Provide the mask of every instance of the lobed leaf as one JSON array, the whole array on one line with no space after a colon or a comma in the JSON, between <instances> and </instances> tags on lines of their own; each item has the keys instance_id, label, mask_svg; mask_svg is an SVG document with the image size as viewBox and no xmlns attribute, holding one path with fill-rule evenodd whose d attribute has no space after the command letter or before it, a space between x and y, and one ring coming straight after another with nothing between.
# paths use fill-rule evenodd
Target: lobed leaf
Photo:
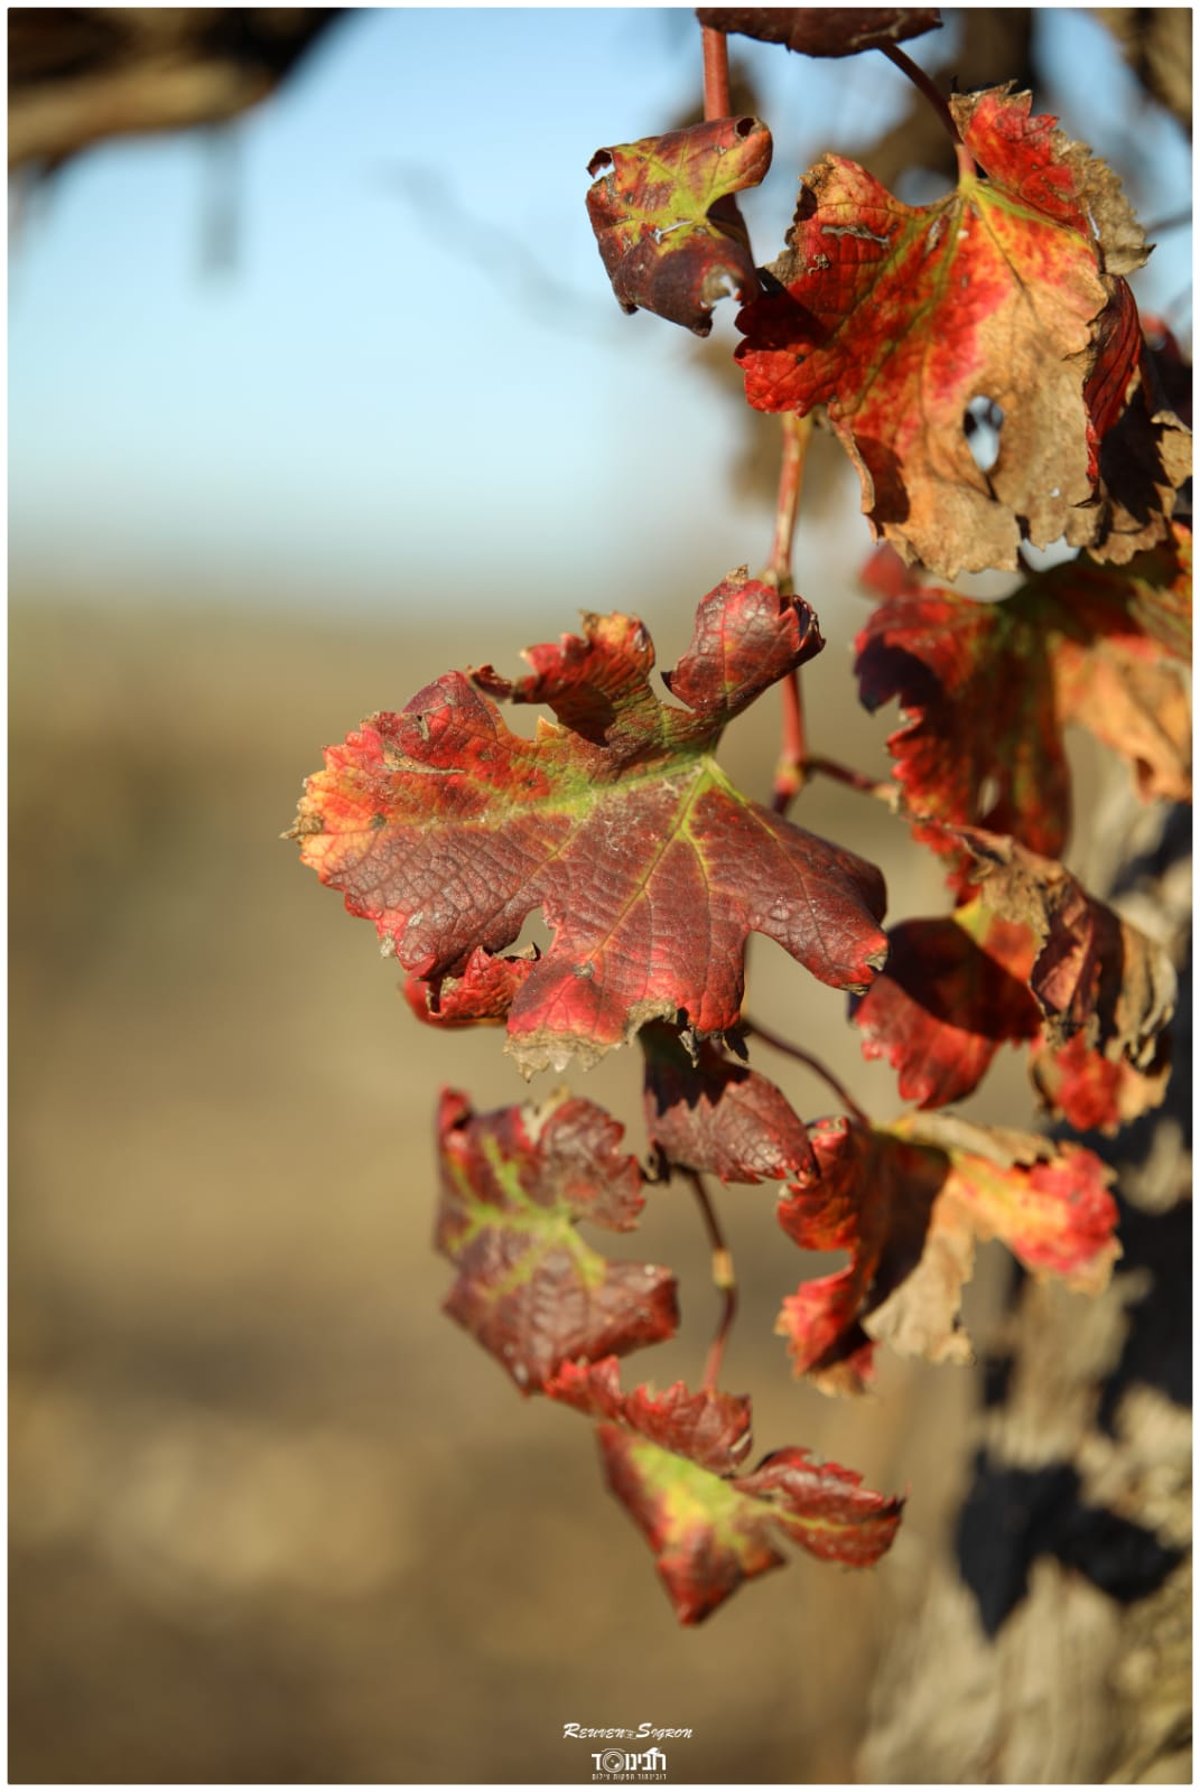
<instances>
[{"instance_id":1,"label":"lobed leaf","mask_svg":"<svg viewBox=\"0 0 1200 1792\"><path fill-rule=\"evenodd\" d=\"M901 1353L938 1360L969 1360L970 1347L961 1323L961 1290L972 1274L976 1241L1000 1238L1031 1273L1061 1277L1071 1286L1093 1293L1105 1285L1118 1250L1114 1235L1118 1210L1106 1186L1112 1174L1092 1152L1033 1136L975 1126L950 1116L909 1117L883 1128L842 1117L821 1121L810 1131L820 1173L792 1185L779 1207L780 1224L803 1249L849 1251L850 1264L836 1274L804 1284L785 1301L776 1328L787 1340L794 1367L826 1392L859 1392L871 1378L874 1341L885 1340Z\"/></svg>"},{"instance_id":2,"label":"lobed leaf","mask_svg":"<svg viewBox=\"0 0 1200 1792\"><path fill-rule=\"evenodd\" d=\"M712 120L634 143L597 150L587 168L595 180L587 196L588 213L616 297L627 314L643 308L704 336L711 331L713 303L730 292L746 298L758 289L754 261L733 194L761 183L771 163L772 143L768 128L752 117Z\"/></svg>"},{"instance_id":3,"label":"lobed leaf","mask_svg":"<svg viewBox=\"0 0 1200 1792\"><path fill-rule=\"evenodd\" d=\"M348 911L372 919L385 947L413 974L470 1005L531 911L540 907L554 937L545 954L506 981L508 1046L525 1074L578 1057L588 1063L657 1017L690 1026L700 1036L725 1032L740 1018L746 937L762 931L833 987L865 989L886 953L883 880L867 862L792 825L737 793L712 756L725 724L773 682L820 650L822 639L809 606L746 576L733 573L700 603L691 647L665 682L686 708L664 704L652 690L653 647L641 622L623 615L585 616L583 634L529 650L530 676L510 682L485 666L471 676L451 673L420 691L401 714L380 713L326 754L325 769L308 780L293 832L322 881L343 892ZM492 696L519 703L547 703L558 718L529 741L507 729Z\"/></svg>"},{"instance_id":4,"label":"lobed leaf","mask_svg":"<svg viewBox=\"0 0 1200 1792\"><path fill-rule=\"evenodd\" d=\"M1104 1005L1095 1023L1096 1046L1080 1031L1063 1044L1060 1017L1042 1018L1048 994L1039 981L1040 1004L1032 987L1040 940L1027 921L1007 920L988 909L985 894L943 918L911 921L890 930L891 951L886 970L852 1011L866 1058L886 1057L898 1074L899 1094L927 1110L964 1098L976 1088L1002 1041L1029 1041L1029 1074L1041 1106L1078 1130L1112 1132L1163 1101L1170 1072L1168 1034L1159 1029L1141 1051L1139 1068L1126 1055L1126 1040L1104 1028ZM1108 948L1111 973L1124 969L1123 960L1114 960L1111 933Z\"/></svg>"},{"instance_id":5,"label":"lobed leaf","mask_svg":"<svg viewBox=\"0 0 1200 1792\"><path fill-rule=\"evenodd\" d=\"M749 1401L708 1389L694 1395L679 1383L660 1396L645 1387L623 1396L614 1362L584 1370L567 1366L546 1391L601 1420L596 1431L608 1484L650 1543L661 1579L681 1624L699 1624L743 1583L784 1563L780 1542L786 1537L817 1558L850 1566L871 1566L889 1549L899 1525L903 1502L864 1489L859 1476L834 1464L816 1464L803 1449L786 1449L767 1455L749 1475L734 1471L749 1446Z\"/></svg>"},{"instance_id":6,"label":"lobed leaf","mask_svg":"<svg viewBox=\"0 0 1200 1792\"><path fill-rule=\"evenodd\" d=\"M694 1393L678 1381L661 1394L646 1385L637 1386L628 1395L621 1390L619 1364L615 1356L593 1364L565 1363L545 1389L550 1396L597 1420L625 1425L664 1450L677 1454L718 1475L737 1473L750 1449L751 1406L748 1397L731 1395L709 1388Z\"/></svg>"},{"instance_id":7,"label":"lobed leaf","mask_svg":"<svg viewBox=\"0 0 1200 1792\"><path fill-rule=\"evenodd\" d=\"M540 1390L566 1361L620 1354L673 1336L678 1320L674 1277L665 1268L605 1259L587 1245L577 1230L579 1220L620 1232L634 1228L645 1200L637 1160L619 1151L623 1128L597 1105L560 1090L541 1105L526 1104L475 1116L463 1094L444 1090L437 1119L442 1189L434 1242L459 1272L444 1309L497 1359L524 1393Z\"/></svg>"},{"instance_id":8,"label":"lobed leaf","mask_svg":"<svg viewBox=\"0 0 1200 1792\"><path fill-rule=\"evenodd\" d=\"M953 838L921 818L976 825L1014 836L1037 852L1053 857L1062 852L1070 822L1070 784L1062 730L1066 722L1081 724L1132 762L1143 797L1190 798L1191 717L1179 662L1190 652L1191 545L1189 532L1175 524L1169 541L1118 571L1083 558L1029 578L1012 597L986 604L899 578L885 561L872 566L874 588L890 587L856 642L860 698L869 711L896 697L906 720L887 742L920 839L940 850L955 851Z\"/></svg>"},{"instance_id":9,"label":"lobed leaf","mask_svg":"<svg viewBox=\"0 0 1200 1792\"><path fill-rule=\"evenodd\" d=\"M428 980L410 974L404 985L404 996L416 1016L429 1024L451 1028L485 1024L505 1023L514 1000L539 956L536 949L527 954L499 955L477 947L470 953L460 977L445 975Z\"/></svg>"},{"instance_id":10,"label":"lobed leaf","mask_svg":"<svg viewBox=\"0 0 1200 1792\"><path fill-rule=\"evenodd\" d=\"M1072 546L1100 545L1104 560L1121 565L1163 538L1163 518L1170 518L1176 493L1191 476L1191 430L1161 390L1154 356L1145 338L1133 294L1124 280L1117 280L1111 302L1098 323L1094 366L1083 390L1088 417L1089 474L1095 486L1093 498L1069 522L1065 537ZM1183 407L1190 416L1190 393Z\"/></svg>"},{"instance_id":11,"label":"lobed leaf","mask_svg":"<svg viewBox=\"0 0 1200 1792\"><path fill-rule=\"evenodd\" d=\"M993 89L949 100L965 144L981 173L961 174L956 192L930 206L906 207L854 162L828 155L804 178L787 250L771 271L778 290L746 307L738 321L746 339L738 350L749 401L758 408L805 413L822 404L861 475L864 508L877 534L947 578L964 568L1015 567L1022 538L1047 546L1062 535L1107 557L1122 559L1163 535L1181 470L1176 439L1161 420L1144 430L1123 381L1119 278L1145 261L1145 241L1112 173L1044 117L1030 116L1030 95ZM981 413L1000 425L998 455L976 458L967 433Z\"/></svg>"},{"instance_id":12,"label":"lobed leaf","mask_svg":"<svg viewBox=\"0 0 1200 1792\"><path fill-rule=\"evenodd\" d=\"M758 1183L763 1180L783 1180L813 1164L805 1127L779 1089L764 1076L727 1057L709 1042L700 1042L693 1060L676 1030L654 1022L638 1035L645 1055L645 1111L649 1140L670 1164L719 1177L722 1182Z\"/></svg>"},{"instance_id":13,"label":"lobed leaf","mask_svg":"<svg viewBox=\"0 0 1200 1792\"><path fill-rule=\"evenodd\" d=\"M941 13L935 8L820 7L814 8L762 7L754 8L697 8L697 16L702 25L725 33L745 35L758 40L785 45L791 51L820 58L841 58L891 43L899 43L941 27Z\"/></svg>"},{"instance_id":14,"label":"lobed leaf","mask_svg":"<svg viewBox=\"0 0 1200 1792\"><path fill-rule=\"evenodd\" d=\"M915 811L913 835L936 849L954 851L952 837L926 822L974 823L1018 836L1048 854L1057 854L1065 844L1070 808L1069 776L1055 700L1052 666L1044 650L1038 619L1018 603L978 603L939 588L902 594L880 605L856 640L856 664L860 701L871 712L896 697L905 720L886 742L908 806Z\"/></svg>"},{"instance_id":15,"label":"lobed leaf","mask_svg":"<svg viewBox=\"0 0 1200 1792\"><path fill-rule=\"evenodd\" d=\"M1002 1042L1035 1039L1041 1031L1041 1016L1027 984L1034 954L1028 930L988 915L977 901L957 909L951 917L910 920L889 930L890 951L887 966L864 997L852 1005L852 1018L862 1035L862 1051L867 1059L886 1058L897 1071L899 1095L923 1109L938 1108L969 1096L977 1087ZM1023 948L1024 964L1018 969L1011 962Z\"/></svg>"},{"instance_id":16,"label":"lobed leaf","mask_svg":"<svg viewBox=\"0 0 1200 1792\"><path fill-rule=\"evenodd\" d=\"M1062 1116L1076 1131L1112 1134L1163 1102L1171 1073L1169 1035L1160 1035L1153 1056L1145 1069L1136 1069L1124 1056L1110 1057L1102 1051L1088 1045L1083 1034L1077 1034L1064 1045L1056 1046L1043 1038L1034 1045L1030 1060L1030 1074L1040 1102L1048 1112Z\"/></svg>"},{"instance_id":17,"label":"lobed leaf","mask_svg":"<svg viewBox=\"0 0 1200 1792\"><path fill-rule=\"evenodd\" d=\"M1057 1049L1079 1035L1087 1046L1146 1073L1161 1064L1162 1036L1174 1010L1177 980L1167 952L1089 893L1065 867L1028 851L1017 842L974 829L960 829L956 835L969 852L983 905L1006 920L1030 926L1038 946L1029 984L1042 1012L1047 1040Z\"/></svg>"}]
</instances>

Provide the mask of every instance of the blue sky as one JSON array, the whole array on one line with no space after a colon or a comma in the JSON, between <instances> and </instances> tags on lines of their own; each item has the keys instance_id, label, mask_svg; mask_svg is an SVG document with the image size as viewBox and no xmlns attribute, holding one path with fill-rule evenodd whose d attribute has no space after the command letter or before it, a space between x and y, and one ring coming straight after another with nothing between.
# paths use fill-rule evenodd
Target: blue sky
<instances>
[{"instance_id":1,"label":"blue sky","mask_svg":"<svg viewBox=\"0 0 1200 1792\"><path fill-rule=\"evenodd\" d=\"M664 128L699 89L698 35L690 12L648 10L387 10L358 13L335 29L288 89L237 125L239 234L233 269L204 270L204 217L214 166L203 135L112 143L81 159L23 214L10 264L10 558L13 593L363 609L428 602L428 576L451 574L462 601L485 608L489 586L509 588L525 567L546 604L569 581L566 611L620 601L620 581L670 579L683 543L718 576L731 564L764 557L769 519L729 501L726 472L742 426L734 407L694 369L691 339L645 315L623 318L608 290L583 205L592 151ZM799 172L826 146L848 149L878 134L909 103L904 81L877 56L821 64L745 44L777 147L771 177L746 208L759 260L781 248ZM1042 14L1059 56L1064 122L1072 133L1119 154L1129 87L1097 22L1078 12ZM1165 128L1156 142L1156 192L1134 197L1160 217L1186 201L1189 156L1181 133ZM1188 288L1188 235L1174 232L1142 278L1142 301L1163 306ZM911 47L936 65L946 34ZM732 305L719 329L732 342Z\"/></svg>"}]
</instances>

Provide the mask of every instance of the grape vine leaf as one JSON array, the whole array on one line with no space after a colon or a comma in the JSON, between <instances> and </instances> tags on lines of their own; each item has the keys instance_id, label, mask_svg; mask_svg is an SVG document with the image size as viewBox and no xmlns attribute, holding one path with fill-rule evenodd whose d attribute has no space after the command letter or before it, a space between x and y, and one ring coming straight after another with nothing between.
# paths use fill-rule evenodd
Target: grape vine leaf
<instances>
[{"instance_id":1,"label":"grape vine leaf","mask_svg":"<svg viewBox=\"0 0 1200 1792\"><path fill-rule=\"evenodd\" d=\"M416 1017L434 1026L459 1027L481 1024L503 1024L507 1020L513 1001L540 955L535 946L528 953L505 955L490 953L477 946L468 957L461 976L444 975L430 980L410 974L404 985L404 995Z\"/></svg>"},{"instance_id":2,"label":"grape vine leaf","mask_svg":"<svg viewBox=\"0 0 1200 1792\"><path fill-rule=\"evenodd\" d=\"M660 1396L643 1387L630 1396L621 1395L615 1365L598 1364L586 1371L567 1364L545 1391L600 1419L597 1435L609 1488L629 1512L655 1554L658 1573L681 1623L693 1626L707 1617L744 1582L785 1563L778 1543L785 1537L820 1559L857 1567L872 1565L891 1547L904 1503L864 1488L859 1475L833 1464L818 1464L803 1450L789 1447L767 1455L751 1473L735 1472L749 1445L749 1401L710 1390L692 1395L679 1383Z\"/></svg>"},{"instance_id":3,"label":"grape vine leaf","mask_svg":"<svg viewBox=\"0 0 1200 1792\"><path fill-rule=\"evenodd\" d=\"M1191 365L1173 332L1161 316L1143 312L1141 319L1143 338L1143 356L1142 367L1147 387L1147 402L1154 411L1167 411L1178 417L1189 429L1192 424L1193 398Z\"/></svg>"},{"instance_id":4,"label":"grape vine leaf","mask_svg":"<svg viewBox=\"0 0 1200 1792\"><path fill-rule=\"evenodd\" d=\"M852 1019L861 1032L863 1055L869 1059L886 1058L897 1072L900 1097L928 1110L968 1097L978 1085L1002 1042L1030 1040L1041 1034L1041 1015L1027 984L1034 953L1028 929L989 915L978 900L958 908L952 916L906 921L889 930L890 952L887 966L864 997L851 1005ZM1023 947L1026 964L1018 969L1011 962Z\"/></svg>"},{"instance_id":5,"label":"grape vine leaf","mask_svg":"<svg viewBox=\"0 0 1200 1792\"><path fill-rule=\"evenodd\" d=\"M761 183L770 165L773 142L767 127L752 117L715 119L630 144L598 149L587 168L595 180L587 195L588 212L615 295L627 314L643 308L706 337L711 332L713 303L730 292L744 298L758 290L755 263L733 194Z\"/></svg>"},{"instance_id":6,"label":"grape vine leaf","mask_svg":"<svg viewBox=\"0 0 1200 1792\"><path fill-rule=\"evenodd\" d=\"M627 615L585 616L583 635L528 650L532 675L510 683L488 668L442 677L417 694L401 714L378 714L326 755L325 769L309 779L292 833L323 882L343 891L348 911L372 919L384 945L407 970L426 980L483 976L473 952L500 953L514 942L529 911L540 906L554 937L548 950L522 975L508 1014L508 1046L525 1074L578 1057L589 1063L657 1017L681 1022L702 1036L729 1030L740 1018L745 942L751 930L771 936L821 980L837 988L866 988L886 954L884 880L867 862L786 822L737 793L712 756L725 724L779 678L821 649L821 638L809 606L746 576L743 568L701 600L690 647L665 683L687 709L662 703L652 689L653 648L642 624ZM557 716L530 741L508 730L489 692L518 703L547 703Z\"/></svg>"},{"instance_id":7,"label":"grape vine leaf","mask_svg":"<svg viewBox=\"0 0 1200 1792\"><path fill-rule=\"evenodd\" d=\"M567 1362L547 1385L546 1394L597 1420L627 1427L666 1450L684 1457L716 1475L737 1474L751 1448L751 1406L749 1398L706 1388L694 1393L678 1381L660 1394L644 1383L625 1394L620 1385L620 1364L615 1356L589 1365Z\"/></svg>"},{"instance_id":8,"label":"grape vine leaf","mask_svg":"<svg viewBox=\"0 0 1200 1792\"><path fill-rule=\"evenodd\" d=\"M1136 1070L1152 1074L1161 1064L1162 1035L1174 1011L1178 979L1166 950L1085 890L1065 866L1028 851L1018 842L977 829L954 830L970 855L982 905L1007 921L1029 925L1038 946L1029 985L1042 1011L1046 1040L1057 1050L1076 1037L1114 1061L1125 1060Z\"/></svg>"},{"instance_id":9,"label":"grape vine leaf","mask_svg":"<svg viewBox=\"0 0 1200 1792\"><path fill-rule=\"evenodd\" d=\"M1083 392L1088 415L1089 476L1095 487L1094 497L1070 518L1065 533L1070 546L1102 543L1104 559L1120 565L1162 538L1163 519L1171 516L1175 493L1191 476L1192 448L1190 429L1160 391L1153 355L1148 346L1132 292L1124 280L1116 280L1111 303L1097 325L1096 360Z\"/></svg>"},{"instance_id":10,"label":"grape vine leaf","mask_svg":"<svg viewBox=\"0 0 1200 1792\"><path fill-rule=\"evenodd\" d=\"M818 7L814 8L761 7L757 8L697 8L697 16L702 25L729 34L737 34L786 46L790 51L820 58L841 58L891 43L902 42L942 27L940 10L931 8Z\"/></svg>"},{"instance_id":11,"label":"grape vine leaf","mask_svg":"<svg viewBox=\"0 0 1200 1792\"><path fill-rule=\"evenodd\" d=\"M459 1274L443 1308L497 1359L524 1393L539 1391L565 1360L604 1358L672 1337L678 1321L675 1277L659 1266L605 1260L577 1232L580 1220L618 1232L633 1229L643 1206L642 1177L635 1159L619 1151L623 1127L594 1103L559 1090L541 1104L525 1104L475 1116L465 1095L448 1089L441 1096L438 1119L441 1195L435 1233L436 1247L455 1264Z\"/></svg>"},{"instance_id":12,"label":"grape vine leaf","mask_svg":"<svg viewBox=\"0 0 1200 1792\"><path fill-rule=\"evenodd\" d=\"M1135 1066L1125 1055L1124 1039L1107 1037L1098 1049L1078 1031L1064 1045L1054 1015L1048 1025L1030 986L1040 949L1038 937L1026 922L1002 919L978 896L946 917L913 920L890 930L891 951L887 967L864 998L851 1006L852 1018L861 1031L864 1057L885 1057L897 1072L900 1097L928 1110L965 1098L977 1087L1002 1042L1029 1042L1029 1074L1041 1107L1078 1130L1111 1132L1163 1101L1170 1072L1169 1035L1159 1029Z\"/></svg>"},{"instance_id":13,"label":"grape vine leaf","mask_svg":"<svg viewBox=\"0 0 1200 1792\"><path fill-rule=\"evenodd\" d=\"M1100 476L1100 456L1102 444L1124 410L1130 385L1137 374L1143 351L1143 332L1135 298L1127 281L1114 281L1110 301L1096 323L1094 362L1083 389L1088 422L1089 475L1094 482Z\"/></svg>"},{"instance_id":14,"label":"grape vine leaf","mask_svg":"<svg viewBox=\"0 0 1200 1792\"><path fill-rule=\"evenodd\" d=\"M897 697L905 720L887 742L919 838L937 848L953 848L952 838L919 818L971 824L1014 836L1034 850L1054 858L1062 851L1070 821L1070 782L1063 735L1065 723L1082 725L1132 762L1143 797L1190 798L1191 716L1179 661L1190 652L1191 537L1176 524L1168 541L1117 571L1084 557L1031 577L1010 598L986 604L910 580L895 581L856 640L860 700L871 711ZM868 575L876 590L894 577L894 568L880 557Z\"/></svg>"},{"instance_id":15,"label":"grape vine leaf","mask_svg":"<svg viewBox=\"0 0 1200 1792\"><path fill-rule=\"evenodd\" d=\"M675 1029L654 1022L639 1034L645 1057L645 1111L649 1140L669 1164L717 1176L721 1181L756 1184L763 1180L782 1180L814 1165L805 1127L779 1089L763 1075L726 1056L710 1041L699 1042L694 1061Z\"/></svg>"},{"instance_id":16,"label":"grape vine leaf","mask_svg":"<svg viewBox=\"0 0 1200 1792\"><path fill-rule=\"evenodd\" d=\"M993 831L1016 834L1038 849L1055 856L1065 843L1070 801L1069 775L1054 700L1053 673L1034 620L998 604L976 603L946 590L928 589L881 603L855 641L860 702L871 712L897 697L904 720L886 742L908 807L914 811L913 834L925 843L953 851L953 838L920 818L984 825Z\"/></svg>"},{"instance_id":17,"label":"grape vine leaf","mask_svg":"<svg viewBox=\"0 0 1200 1792\"><path fill-rule=\"evenodd\" d=\"M870 1382L875 1341L885 1341L901 1353L942 1361L970 1360L970 1347L960 1319L961 1290L972 1274L975 1243L998 1237L1033 1274L1061 1276L1071 1287L1094 1293L1106 1284L1119 1248L1113 1236L1118 1210L1106 1187L1113 1174L1091 1151L1034 1136L977 1126L947 1115L909 1116L883 1128L843 1117L821 1120L809 1129L820 1174L791 1184L778 1209L781 1226L804 1249L850 1251L850 1265L830 1276L805 1283L784 1302L776 1328L786 1338L795 1370L827 1392L859 1392Z\"/></svg>"},{"instance_id":18,"label":"grape vine leaf","mask_svg":"<svg viewBox=\"0 0 1200 1792\"><path fill-rule=\"evenodd\" d=\"M1087 553L1035 576L1029 583L1036 599L1043 601L1047 625L1071 641L1094 642L1111 639L1136 645L1187 666L1192 658L1192 612L1193 558L1191 529L1183 520L1174 518L1162 542L1121 566L1099 564Z\"/></svg>"},{"instance_id":19,"label":"grape vine leaf","mask_svg":"<svg viewBox=\"0 0 1200 1792\"><path fill-rule=\"evenodd\" d=\"M1144 238L1111 170L1057 130L1051 118L1030 115L1030 95L995 88L949 99L956 123L979 172L962 173L955 193L926 207L904 206L860 166L828 155L805 176L787 250L770 271L777 289L747 306L737 320L746 338L738 350L751 405L803 414L821 404L860 472L865 510L876 533L945 578L963 569L1015 567L1021 539L1045 546L1063 535L1108 557L1124 557L1165 530L1169 506L1159 487L1177 482L1176 456L1148 480L1144 465L1130 466L1129 505L1142 512L1135 544L1122 521L1124 457L1106 446L1122 430L1123 410L1100 443L1096 429L1112 408L1104 389L1120 379L1118 348L1099 324L1114 303L1117 280L1145 260ZM998 456L985 470L966 433L979 407L1000 424ZM1106 356L1105 376L1085 395L1085 385Z\"/></svg>"},{"instance_id":20,"label":"grape vine leaf","mask_svg":"<svg viewBox=\"0 0 1200 1792\"><path fill-rule=\"evenodd\" d=\"M1070 1126L1081 1132L1113 1133L1163 1102L1171 1072L1169 1034L1159 1035L1152 1057L1143 1069L1135 1068L1124 1056L1108 1057L1104 1051L1089 1046L1081 1033L1057 1047L1043 1037L1034 1043L1030 1059L1030 1076L1044 1110L1062 1116Z\"/></svg>"}]
</instances>

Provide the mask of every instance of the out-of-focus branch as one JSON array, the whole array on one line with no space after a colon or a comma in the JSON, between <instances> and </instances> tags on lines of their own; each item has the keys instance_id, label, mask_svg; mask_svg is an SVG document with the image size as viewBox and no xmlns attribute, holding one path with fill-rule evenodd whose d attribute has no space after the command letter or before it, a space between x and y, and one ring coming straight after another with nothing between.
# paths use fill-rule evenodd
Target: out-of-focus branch
<instances>
[{"instance_id":1,"label":"out-of-focus branch","mask_svg":"<svg viewBox=\"0 0 1200 1792\"><path fill-rule=\"evenodd\" d=\"M51 169L93 144L114 136L191 127L225 121L261 101L289 74L342 9L326 8L145 8L12 8L9 12L9 169L35 163Z\"/></svg>"},{"instance_id":2,"label":"out-of-focus branch","mask_svg":"<svg viewBox=\"0 0 1200 1792\"><path fill-rule=\"evenodd\" d=\"M1171 112L1190 136L1192 127L1192 70L1191 9L1186 7L1160 7L1152 8L1096 8L1096 12L1115 37L1131 69L1150 96Z\"/></svg>"},{"instance_id":3,"label":"out-of-focus branch","mask_svg":"<svg viewBox=\"0 0 1200 1792\"><path fill-rule=\"evenodd\" d=\"M1031 60L1032 16L1030 8L971 9L962 11L963 43L951 66L956 87L963 91L995 84L997 80L1013 80L1021 89L1034 86L1034 73ZM957 172L954 146L935 112L921 98L916 98L910 112L871 147L857 153L857 158L885 185L893 189L902 174L915 167L945 174L948 184L954 181Z\"/></svg>"},{"instance_id":4,"label":"out-of-focus branch","mask_svg":"<svg viewBox=\"0 0 1200 1792\"><path fill-rule=\"evenodd\" d=\"M469 207L433 164L400 161L390 163L381 178L405 201L417 226L527 316L535 315L551 329L596 340L610 334L615 340L624 322L610 298L602 301L595 290L577 289L560 280L549 261L543 261L520 235L481 212Z\"/></svg>"}]
</instances>

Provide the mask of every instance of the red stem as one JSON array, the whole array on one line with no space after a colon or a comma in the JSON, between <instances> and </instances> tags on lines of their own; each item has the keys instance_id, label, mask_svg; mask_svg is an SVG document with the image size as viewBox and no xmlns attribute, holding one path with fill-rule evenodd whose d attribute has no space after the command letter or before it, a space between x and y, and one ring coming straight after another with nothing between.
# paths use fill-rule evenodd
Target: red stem
<instances>
[{"instance_id":1,"label":"red stem","mask_svg":"<svg viewBox=\"0 0 1200 1792\"><path fill-rule=\"evenodd\" d=\"M774 531L767 580L789 594L793 591L792 550L812 424L811 413L802 417L791 412L781 415L783 439Z\"/></svg>"},{"instance_id":2,"label":"red stem","mask_svg":"<svg viewBox=\"0 0 1200 1792\"><path fill-rule=\"evenodd\" d=\"M723 1304L717 1330L707 1356L702 1382L704 1388L713 1390L718 1384L725 1345L737 1312L737 1289L733 1261L716 1212L702 1178L694 1171L687 1170L682 1173L691 1186L702 1216L712 1252L712 1277L714 1285L723 1296Z\"/></svg>"},{"instance_id":3,"label":"red stem","mask_svg":"<svg viewBox=\"0 0 1200 1792\"><path fill-rule=\"evenodd\" d=\"M782 414L783 441L773 541L765 580L789 596L794 592L792 550L812 426L811 414L802 417L789 413ZM781 751L775 774L772 806L776 813L784 814L804 783L807 746L802 688L798 669L794 669L782 682L783 723Z\"/></svg>"},{"instance_id":4,"label":"red stem","mask_svg":"<svg viewBox=\"0 0 1200 1792\"><path fill-rule=\"evenodd\" d=\"M887 780L875 780L835 760L821 756L811 756L806 761L805 769L809 773L821 774L846 785L859 792L873 797L884 802L895 811L899 810L902 794L898 785Z\"/></svg>"},{"instance_id":5,"label":"red stem","mask_svg":"<svg viewBox=\"0 0 1200 1792\"><path fill-rule=\"evenodd\" d=\"M824 1081L837 1096L850 1114L865 1125L870 1125L869 1118L838 1078L816 1057L744 1014L741 1020L741 1027L751 1035L760 1038L765 1044L803 1064Z\"/></svg>"},{"instance_id":6,"label":"red stem","mask_svg":"<svg viewBox=\"0 0 1200 1792\"><path fill-rule=\"evenodd\" d=\"M796 667L785 677L780 686L782 703L782 743L773 784L772 811L784 816L806 781L807 761L807 746L803 695L799 671Z\"/></svg>"},{"instance_id":7,"label":"red stem","mask_svg":"<svg viewBox=\"0 0 1200 1792\"><path fill-rule=\"evenodd\" d=\"M704 70L704 112L706 120L726 118L732 115L727 35L723 32L702 25L703 66Z\"/></svg>"},{"instance_id":8,"label":"red stem","mask_svg":"<svg viewBox=\"0 0 1200 1792\"><path fill-rule=\"evenodd\" d=\"M953 141L960 178L971 179L976 175L976 166L973 158L963 142L947 101L929 75L896 44L885 43L878 46L882 52L918 89L934 108Z\"/></svg>"}]
</instances>

